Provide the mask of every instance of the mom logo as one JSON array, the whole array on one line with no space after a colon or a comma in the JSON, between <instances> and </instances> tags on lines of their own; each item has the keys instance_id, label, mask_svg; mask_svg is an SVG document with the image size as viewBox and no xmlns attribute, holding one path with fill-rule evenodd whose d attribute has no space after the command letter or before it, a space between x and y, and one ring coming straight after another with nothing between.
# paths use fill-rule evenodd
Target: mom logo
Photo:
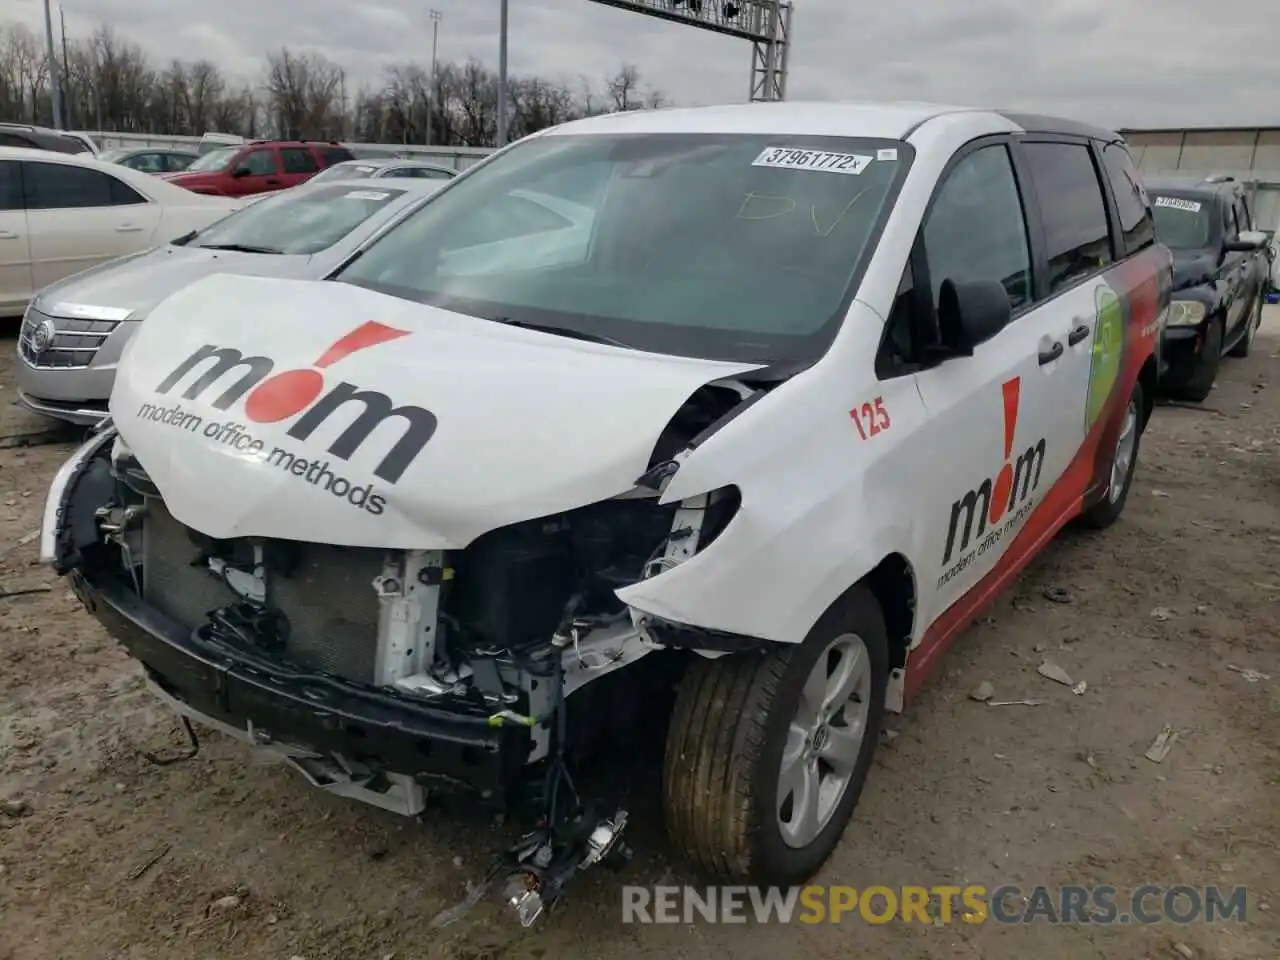
<instances>
[{"instance_id":1,"label":"mom logo","mask_svg":"<svg viewBox=\"0 0 1280 960\"><path fill-rule=\"evenodd\" d=\"M213 408L224 411L243 399L243 414L248 421L266 425L297 417L286 435L302 442L341 411L354 416L328 448L328 454L348 461L381 425L390 421L400 428L399 436L372 473L388 483L396 483L435 433L438 418L426 408L410 405L395 406L389 396L342 380L326 392L325 370L352 354L408 335L410 332L369 321L333 343L311 366L273 373L276 362L265 356L246 356L238 349L211 344L202 345L162 380L155 391L162 396L185 386L180 395L183 400L196 401L215 390L222 390L210 403Z\"/></svg>"}]
</instances>

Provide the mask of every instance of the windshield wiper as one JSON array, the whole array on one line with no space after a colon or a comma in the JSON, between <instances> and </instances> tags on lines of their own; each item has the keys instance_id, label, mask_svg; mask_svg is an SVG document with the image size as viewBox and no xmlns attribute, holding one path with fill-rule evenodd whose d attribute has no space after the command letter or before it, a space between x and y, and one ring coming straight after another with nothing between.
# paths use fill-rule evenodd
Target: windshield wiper
<instances>
[{"instance_id":1,"label":"windshield wiper","mask_svg":"<svg viewBox=\"0 0 1280 960\"><path fill-rule=\"evenodd\" d=\"M284 251L270 247L233 243L225 244L197 244L196 246L206 249L249 253L279 255Z\"/></svg>"},{"instance_id":2,"label":"windshield wiper","mask_svg":"<svg viewBox=\"0 0 1280 960\"><path fill-rule=\"evenodd\" d=\"M590 333L567 327L502 316L486 318L496 322L519 328L526 329L577 339L582 341L633 349L630 345L619 340L595 333Z\"/></svg>"}]
</instances>

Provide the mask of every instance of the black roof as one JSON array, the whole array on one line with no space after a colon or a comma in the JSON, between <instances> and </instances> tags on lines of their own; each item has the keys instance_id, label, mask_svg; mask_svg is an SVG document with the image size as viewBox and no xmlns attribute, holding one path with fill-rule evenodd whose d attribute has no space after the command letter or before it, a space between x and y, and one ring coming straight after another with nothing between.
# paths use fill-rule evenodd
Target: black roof
<instances>
[{"instance_id":1,"label":"black roof","mask_svg":"<svg viewBox=\"0 0 1280 960\"><path fill-rule=\"evenodd\" d=\"M1242 191L1241 183L1232 179L1221 179L1171 174L1169 175L1143 176L1143 182L1149 192L1164 192L1203 197L1231 195Z\"/></svg>"},{"instance_id":2,"label":"black roof","mask_svg":"<svg viewBox=\"0 0 1280 960\"><path fill-rule=\"evenodd\" d=\"M1021 127L1028 133L1046 133L1067 134L1109 142L1123 140L1122 136L1114 131L1073 120L1038 114L1004 111L999 111L1000 115Z\"/></svg>"}]
</instances>

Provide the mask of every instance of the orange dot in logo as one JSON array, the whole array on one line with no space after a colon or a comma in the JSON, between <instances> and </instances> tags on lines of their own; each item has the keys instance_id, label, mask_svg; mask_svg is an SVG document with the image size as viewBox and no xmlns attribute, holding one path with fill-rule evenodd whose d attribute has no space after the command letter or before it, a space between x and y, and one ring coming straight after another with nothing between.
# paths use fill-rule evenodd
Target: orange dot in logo
<instances>
[{"instance_id":1,"label":"orange dot in logo","mask_svg":"<svg viewBox=\"0 0 1280 960\"><path fill-rule=\"evenodd\" d=\"M245 400L245 415L252 421L262 423L274 423L288 418L302 411L318 397L325 385L322 373L312 369L295 369L275 375L257 385Z\"/></svg>"},{"instance_id":2,"label":"orange dot in logo","mask_svg":"<svg viewBox=\"0 0 1280 960\"><path fill-rule=\"evenodd\" d=\"M989 518L992 523L998 522L1005 513L1009 503L1014 481L1012 466L1006 462L997 476L993 489L989 510Z\"/></svg>"}]
</instances>

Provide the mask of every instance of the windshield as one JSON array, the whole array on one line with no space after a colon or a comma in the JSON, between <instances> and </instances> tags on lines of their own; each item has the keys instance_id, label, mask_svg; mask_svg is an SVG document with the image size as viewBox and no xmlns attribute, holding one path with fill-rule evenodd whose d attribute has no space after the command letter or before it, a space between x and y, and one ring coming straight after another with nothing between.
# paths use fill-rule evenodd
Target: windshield
<instances>
[{"instance_id":1,"label":"windshield","mask_svg":"<svg viewBox=\"0 0 1280 960\"><path fill-rule=\"evenodd\" d=\"M354 163L347 161L332 166L313 177L308 182L313 183L326 182L339 180L372 178L376 171L375 167L371 165Z\"/></svg>"},{"instance_id":2,"label":"windshield","mask_svg":"<svg viewBox=\"0 0 1280 960\"><path fill-rule=\"evenodd\" d=\"M1210 245L1210 212L1205 203L1197 199L1153 194L1153 211L1156 230L1161 242L1172 249L1201 249Z\"/></svg>"},{"instance_id":3,"label":"windshield","mask_svg":"<svg viewBox=\"0 0 1280 960\"><path fill-rule=\"evenodd\" d=\"M300 255L313 254L332 246L404 192L396 189L354 190L348 187L329 187L315 188L309 185L275 194L253 203L205 228L187 245L195 247L236 249L254 252Z\"/></svg>"},{"instance_id":4,"label":"windshield","mask_svg":"<svg viewBox=\"0 0 1280 960\"><path fill-rule=\"evenodd\" d=\"M911 151L905 143L824 137L680 134L551 136L530 139L457 179L343 270L338 279L483 318L552 326L650 351L751 362L805 359L822 350L846 311L852 282L875 238Z\"/></svg>"},{"instance_id":5,"label":"windshield","mask_svg":"<svg viewBox=\"0 0 1280 960\"><path fill-rule=\"evenodd\" d=\"M214 172L223 170L229 165L240 149L240 146L230 146L217 149L200 156L185 169L189 172L201 171L206 172Z\"/></svg>"}]
</instances>

